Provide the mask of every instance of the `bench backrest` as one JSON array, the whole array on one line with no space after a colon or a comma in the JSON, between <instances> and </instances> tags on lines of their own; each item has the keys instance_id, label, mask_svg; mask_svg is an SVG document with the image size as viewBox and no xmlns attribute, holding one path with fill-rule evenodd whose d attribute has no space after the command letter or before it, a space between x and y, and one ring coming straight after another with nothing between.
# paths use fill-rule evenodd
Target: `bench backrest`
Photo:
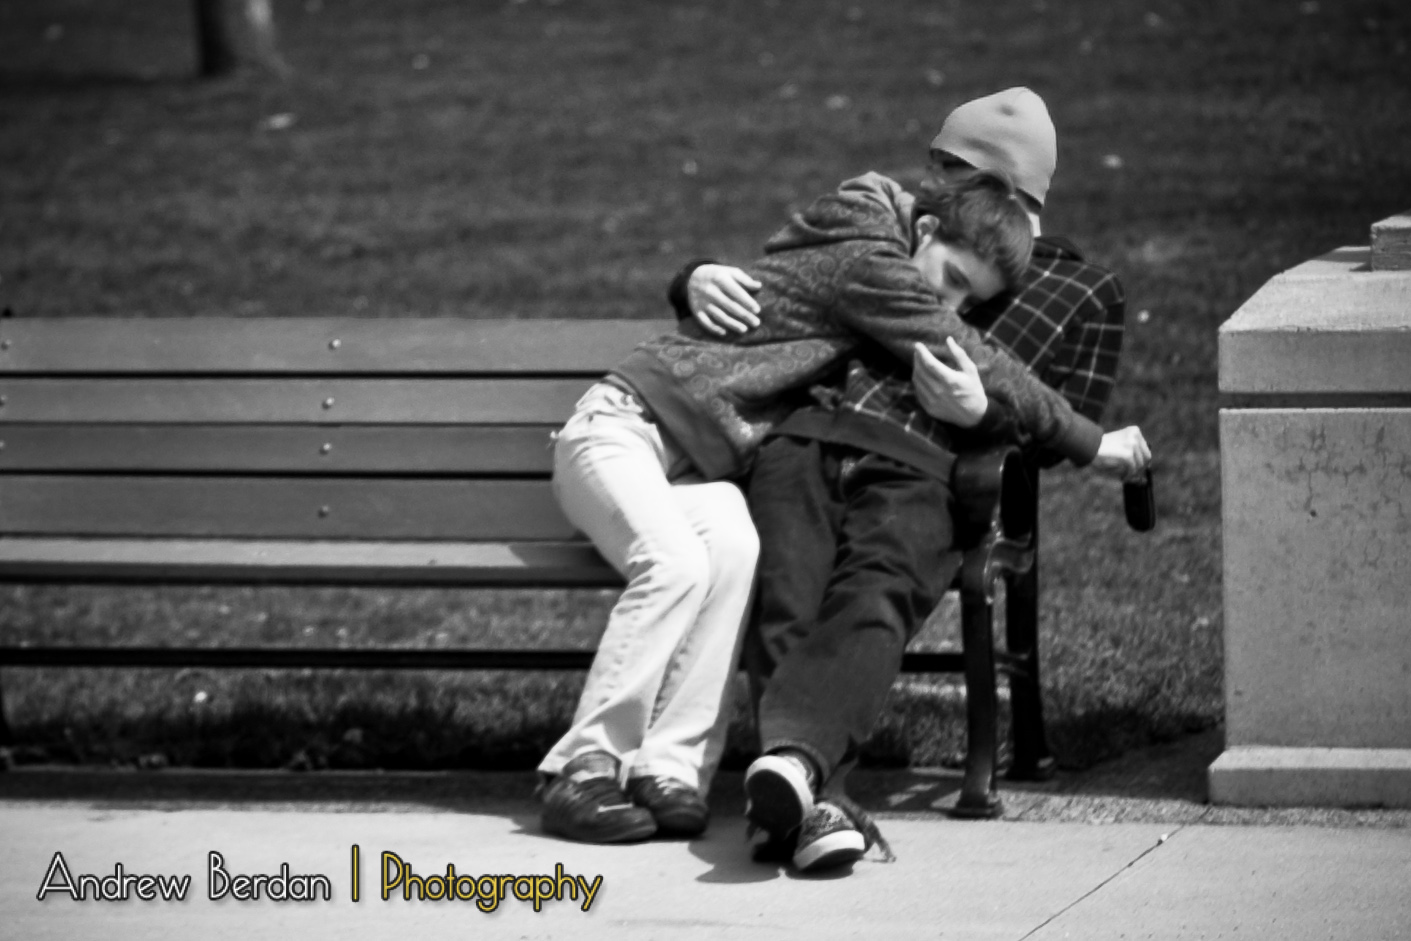
<instances>
[{"instance_id":1,"label":"bench backrest","mask_svg":"<svg viewBox=\"0 0 1411 941\"><path fill-rule=\"evenodd\" d=\"M549 492L550 436L585 389L642 340L674 327L663 321L271 318L0 319L0 539L71 539L531 542L576 540Z\"/></svg>"}]
</instances>

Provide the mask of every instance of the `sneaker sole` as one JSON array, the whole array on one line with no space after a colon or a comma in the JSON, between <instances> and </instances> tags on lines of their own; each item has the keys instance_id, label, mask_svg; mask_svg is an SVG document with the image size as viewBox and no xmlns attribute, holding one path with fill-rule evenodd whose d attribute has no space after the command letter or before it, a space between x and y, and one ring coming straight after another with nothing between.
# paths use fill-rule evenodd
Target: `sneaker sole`
<instances>
[{"instance_id":1,"label":"sneaker sole","mask_svg":"<svg viewBox=\"0 0 1411 941\"><path fill-rule=\"evenodd\" d=\"M827 834L806 846L799 848L793 858L794 867L802 872L819 871L849 864L857 861L864 855L866 850L864 838L860 832L852 830L843 830Z\"/></svg>"},{"instance_id":2,"label":"sneaker sole","mask_svg":"<svg viewBox=\"0 0 1411 941\"><path fill-rule=\"evenodd\" d=\"M765 756L752 764L747 772L744 784L748 800L747 817L751 822L773 834L782 836L799 827L813 809L814 802L806 780L793 764L785 759Z\"/></svg>"}]
</instances>

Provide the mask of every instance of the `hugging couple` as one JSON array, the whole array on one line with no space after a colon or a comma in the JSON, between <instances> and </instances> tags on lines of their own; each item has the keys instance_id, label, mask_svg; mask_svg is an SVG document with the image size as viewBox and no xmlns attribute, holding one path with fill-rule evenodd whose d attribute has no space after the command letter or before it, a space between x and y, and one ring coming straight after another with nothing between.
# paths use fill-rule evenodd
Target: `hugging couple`
<instances>
[{"instance_id":1,"label":"hugging couple","mask_svg":"<svg viewBox=\"0 0 1411 941\"><path fill-rule=\"evenodd\" d=\"M950 475L956 453L1011 440L1124 479L1141 475L1151 458L1137 427L1106 433L1096 423L1112 389L1123 332L1124 296L1113 274L1085 261L1069 242L1039 235L1039 218L1056 164L1056 132L1040 97L1016 87L963 105L950 114L932 144L927 175L916 196L875 172L848 181L787 221L748 270L694 262L678 275L669 294L681 320L679 331L644 343L585 394L556 440L553 486L563 511L628 583L610 616L570 729L541 762L544 831L573 840L607 843L699 835L708 826L707 790L724 745L733 675L743 650L757 700L761 754L746 771L747 817L767 838L755 853L811 872L855 862L880 835L842 787L899 671L903 649L945 592L958 566Z\"/></svg>"}]
</instances>

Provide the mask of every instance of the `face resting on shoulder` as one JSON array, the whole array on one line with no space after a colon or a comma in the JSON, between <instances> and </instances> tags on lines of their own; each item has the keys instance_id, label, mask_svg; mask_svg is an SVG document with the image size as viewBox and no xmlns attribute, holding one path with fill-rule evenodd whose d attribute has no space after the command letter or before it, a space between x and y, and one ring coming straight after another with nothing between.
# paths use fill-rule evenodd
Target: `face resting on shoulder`
<instances>
[{"instance_id":1,"label":"face resting on shoulder","mask_svg":"<svg viewBox=\"0 0 1411 941\"><path fill-rule=\"evenodd\" d=\"M935 234L936 222L935 217L923 216L917 222L918 242L911 260L926 282L936 294L941 303L959 312L975 304L991 299L1003 291L1006 286L1003 274L994 262L981 258L970 247L940 240Z\"/></svg>"}]
</instances>

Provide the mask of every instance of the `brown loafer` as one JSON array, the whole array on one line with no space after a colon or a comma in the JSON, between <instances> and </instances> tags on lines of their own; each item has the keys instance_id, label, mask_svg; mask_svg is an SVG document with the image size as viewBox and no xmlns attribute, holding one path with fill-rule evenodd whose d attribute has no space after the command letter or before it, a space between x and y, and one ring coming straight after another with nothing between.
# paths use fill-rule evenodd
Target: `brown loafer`
<instances>
[{"instance_id":1,"label":"brown loafer","mask_svg":"<svg viewBox=\"0 0 1411 941\"><path fill-rule=\"evenodd\" d=\"M649 811L656 823L659 834L668 836L691 837L701 834L708 826L709 808L697 789L679 780L663 776L629 778L626 791L634 804Z\"/></svg>"}]
</instances>

